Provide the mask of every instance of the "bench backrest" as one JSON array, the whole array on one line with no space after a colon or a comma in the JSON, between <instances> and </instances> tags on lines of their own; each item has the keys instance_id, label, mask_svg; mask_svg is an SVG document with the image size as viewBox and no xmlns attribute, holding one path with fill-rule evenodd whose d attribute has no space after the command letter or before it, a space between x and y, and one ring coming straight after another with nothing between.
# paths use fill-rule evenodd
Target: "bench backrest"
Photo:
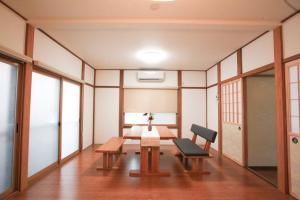
<instances>
[{"instance_id":1,"label":"bench backrest","mask_svg":"<svg viewBox=\"0 0 300 200\"><path fill-rule=\"evenodd\" d=\"M197 135L205 139L206 141L205 147L204 148L205 150L209 150L210 148L210 144L215 142L217 134L217 132L206 128L195 124L192 124L191 130L194 134L192 141L195 142L196 142Z\"/></svg>"}]
</instances>

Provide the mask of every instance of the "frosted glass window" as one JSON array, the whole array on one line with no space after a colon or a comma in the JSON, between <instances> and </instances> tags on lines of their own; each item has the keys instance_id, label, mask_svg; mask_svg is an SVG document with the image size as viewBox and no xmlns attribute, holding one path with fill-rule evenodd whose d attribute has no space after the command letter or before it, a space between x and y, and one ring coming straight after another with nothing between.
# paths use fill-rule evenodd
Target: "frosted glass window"
<instances>
[{"instance_id":1,"label":"frosted glass window","mask_svg":"<svg viewBox=\"0 0 300 200\"><path fill-rule=\"evenodd\" d=\"M14 154L14 143L16 120L15 116L16 112L17 78L17 67L1 62L0 63L0 86L1 90L0 95L0 193L1 193L12 187Z\"/></svg>"},{"instance_id":2,"label":"frosted glass window","mask_svg":"<svg viewBox=\"0 0 300 200\"><path fill-rule=\"evenodd\" d=\"M291 117L291 129L292 133L299 133L299 117Z\"/></svg>"},{"instance_id":3,"label":"frosted glass window","mask_svg":"<svg viewBox=\"0 0 300 200\"><path fill-rule=\"evenodd\" d=\"M297 100L291 100L291 116L299 116L299 101Z\"/></svg>"},{"instance_id":4,"label":"frosted glass window","mask_svg":"<svg viewBox=\"0 0 300 200\"><path fill-rule=\"evenodd\" d=\"M33 72L32 77L31 103L30 120L29 150L29 158L28 175L29 177L33 175L52 164L58 161L58 145L59 125L58 127L59 119L59 110L60 88L60 83L59 79L54 78L37 73Z\"/></svg>"},{"instance_id":5,"label":"frosted glass window","mask_svg":"<svg viewBox=\"0 0 300 200\"><path fill-rule=\"evenodd\" d=\"M152 114L154 119L152 122L152 124L176 124L176 113L154 113ZM143 116L143 113L125 113L125 124L148 124L147 117L148 116Z\"/></svg>"},{"instance_id":6,"label":"frosted glass window","mask_svg":"<svg viewBox=\"0 0 300 200\"><path fill-rule=\"evenodd\" d=\"M67 81L63 81L63 91L62 114L62 142L61 157L62 159L79 150L79 127L80 105L80 86L76 84L71 83Z\"/></svg>"},{"instance_id":7,"label":"frosted glass window","mask_svg":"<svg viewBox=\"0 0 300 200\"><path fill-rule=\"evenodd\" d=\"M294 66L290 67L289 71L290 81L291 82L298 82L298 71L297 66Z\"/></svg>"}]
</instances>

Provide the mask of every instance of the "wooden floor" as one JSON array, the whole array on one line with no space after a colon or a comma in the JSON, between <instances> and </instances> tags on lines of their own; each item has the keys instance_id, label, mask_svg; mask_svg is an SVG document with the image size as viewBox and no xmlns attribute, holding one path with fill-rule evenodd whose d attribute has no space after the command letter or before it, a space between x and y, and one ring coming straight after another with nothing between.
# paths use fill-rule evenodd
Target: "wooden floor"
<instances>
[{"instance_id":1,"label":"wooden floor","mask_svg":"<svg viewBox=\"0 0 300 200\"><path fill-rule=\"evenodd\" d=\"M29 200L80 199L102 199L100 200L109 199L143 199L147 200L158 199L185 199L189 200L196 199L214 200L223 199L233 200L242 199L266 200L267 199L293 199L292 197L282 194L270 184L259 178L247 170L237 165L228 159L224 158L220 161L216 158L210 160L205 162L205 168L211 172L211 175L196 176L192 176L185 174L178 159L172 155L172 148L168 146L161 147L165 154L161 156L161 168L171 172L171 177L165 177L161 178L155 177L147 177L141 178L129 177L129 169L139 169L139 156L134 153L138 146L128 145L123 148L128 154L123 156L121 163L121 168L110 172L96 171L96 165L99 160L99 154L95 154L92 148L87 149L81 154L68 162L62 167L53 171L35 183L24 192L18 193L10 198L12 200L31 199Z\"/></svg>"}]
</instances>

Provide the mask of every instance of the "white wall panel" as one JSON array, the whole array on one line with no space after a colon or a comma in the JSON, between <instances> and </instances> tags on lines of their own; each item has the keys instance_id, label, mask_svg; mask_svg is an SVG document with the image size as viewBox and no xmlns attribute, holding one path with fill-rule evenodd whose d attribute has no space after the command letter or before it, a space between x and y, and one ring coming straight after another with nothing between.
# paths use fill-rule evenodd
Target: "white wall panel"
<instances>
[{"instance_id":1,"label":"white wall panel","mask_svg":"<svg viewBox=\"0 0 300 200\"><path fill-rule=\"evenodd\" d=\"M111 137L115 137L119 135L119 89L117 88L96 88L95 97L95 125L94 123L95 129L95 144L102 144L108 141Z\"/></svg>"},{"instance_id":2,"label":"white wall panel","mask_svg":"<svg viewBox=\"0 0 300 200\"><path fill-rule=\"evenodd\" d=\"M300 36L299 38L300 32L300 14L296 15L290 19L283 23L283 44L284 54L284 58L287 58L300 53Z\"/></svg>"},{"instance_id":3,"label":"white wall panel","mask_svg":"<svg viewBox=\"0 0 300 200\"><path fill-rule=\"evenodd\" d=\"M25 46L26 26L26 21L19 16L17 15L2 4L0 2L0 25L1 29L0 34L0 45L2 45L21 54L24 54Z\"/></svg>"},{"instance_id":4,"label":"white wall panel","mask_svg":"<svg viewBox=\"0 0 300 200\"><path fill-rule=\"evenodd\" d=\"M230 56L221 62L221 79L222 81L233 77L236 76L237 76L237 53L234 53L234 54Z\"/></svg>"},{"instance_id":5,"label":"white wall panel","mask_svg":"<svg viewBox=\"0 0 300 200\"><path fill-rule=\"evenodd\" d=\"M182 71L182 86L185 87L206 87L206 73L201 71Z\"/></svg>"},{"instance_id":6,"label":"white wall panel","mask_svg":"<svg viewBox=\"0 0 300 200\"><path fill-rule=\"evenodd\" d=\"M176 71L165 71L165 80L162 82L139 82L137 79L137 74L138 70L125 70L124 73L124 87L127 88L178 88L178 72Z\"/></svg>"},{"instance_id":7,"label":"white wall panel","mask_svg":"<svg viewBox=\"0 0 300 200\"><path fill-rule=\"evenodd\" d=\"M85 76L85 81L90 84L94 85L94 69L88 65L86 63L85 65L85 74L84 78Z\"/></svg>"},{"instance_id":8,"label":"white wall panel","mask_svg":"<svg viewBox=\"0 0 300 200\"><path fill-rule=\"evenodd\" d=\"M274 48L273 33L274 32L270 31L248 45L246 47L242 48L242 59L243 73L250 71L263 66L274 62Z\"/></svg>"},{"instance_id":9,"label":"white wall panel","mask_svg":"<svg viewBox=\"0 0 300 200\"><path fill-rule=\"evenodd\" d=\"M93 87L86 85L84 87L84 101L83 124L83 149L91 145L93 141L93 95L94 91Z\"/></svg>"},{"instance_id":10,"label":"white wall panel","mask_svg":"<svg viewBox=\"0 0 300 200\"><path fill-rule=\"evenodd\" d=\"M120 70L96 70L96 86L119 86L120 84Z\"/></svg>"},{"instance_id":11,"label":"white wall panel","mask_svg":"<svg viewBox=\"0 0 300 200\"><path fill-rule=\"evenodd\" d=\"M217 72L218 68L216 64L214 67L213 67L207 71L207 86L209 86L217 83L218 81L218 70Z\"/></svg>"},{"instance_id":12,"label":"white wall panel","mask_svg":"<svg viewBox=\"0 0 300 200\"><path fill-rule=\"evenodd\" d=\"M183 89L182 92L182 137L184 138L188 138L192 139L193 133L189 130L191 129L191 125L194 123L201 126L206 127L206 90L204 89Z\"/></svg>"},{"instance_id":13,"label":"white wall panel","mask_svg":"<svg viewBox=\"0 0 300 200\"><path fill-rule=\"evenodd\" d=\"M36 29L35 33L34 42L34 46L33 59L41 62L74 77L81 79L82 67L82 61L73 55L65 49L51 39L40 31Z\"/></svg>"},{"instance_id":14,"label":"white wall panel","mask_svg":"<svg viewBox=\"0 0 300 200\"><path fill-rule=\"evenodd\" d=\"M213 86L215 87L208 88L207 93L207 124L209 129L214 130L218 132L218 102L217 98L218 92L218 86ZM218 150L218 136L216 140L212 145L212 149L213 148L216 150Z\"/></svg>"}]
</instances>

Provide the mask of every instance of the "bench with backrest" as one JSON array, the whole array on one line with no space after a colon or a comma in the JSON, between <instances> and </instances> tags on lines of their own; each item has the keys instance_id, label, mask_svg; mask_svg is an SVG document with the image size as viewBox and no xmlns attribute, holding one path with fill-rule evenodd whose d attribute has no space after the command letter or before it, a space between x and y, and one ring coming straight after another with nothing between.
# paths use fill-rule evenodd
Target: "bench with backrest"
<instances>
[{"instance_id":1,"label":"bench with backrest","mask_svg":"<svg viewBox=\"0 0 300 200\"><path fill-rule=\"evenodd\" d=\"M192 140L187 138L180 138L173 140L174 144L175 144L181 155L185 159L186 165L189 159L193 160L192 161L192 172L199 172L202 170L203 160L204 159L213 157L209 154L211 142L212 143L214 143L217 135L217 132L195 124L193 124L191 128L191 130L194 134ZM206 142L203 148L199 146L196 144L197 136L198 136L206 140Z\"/></svg>"},{"instance_id":2,"label":"bench with backrest","mask_svg":"<svg viewBox=\"0 0 300 200\"><path fill-rule=\"evenodd\" d=\"M96 153L103 153L103 167L97 167L97 169L105 169L103 170L112 169L113 167L113 157L115 156L116 159L114 160L118 161L120 157L122 146L125 140L123 138L117 137L113 137L108 141L95 150Z\"/></svg>"}]
</instances>

